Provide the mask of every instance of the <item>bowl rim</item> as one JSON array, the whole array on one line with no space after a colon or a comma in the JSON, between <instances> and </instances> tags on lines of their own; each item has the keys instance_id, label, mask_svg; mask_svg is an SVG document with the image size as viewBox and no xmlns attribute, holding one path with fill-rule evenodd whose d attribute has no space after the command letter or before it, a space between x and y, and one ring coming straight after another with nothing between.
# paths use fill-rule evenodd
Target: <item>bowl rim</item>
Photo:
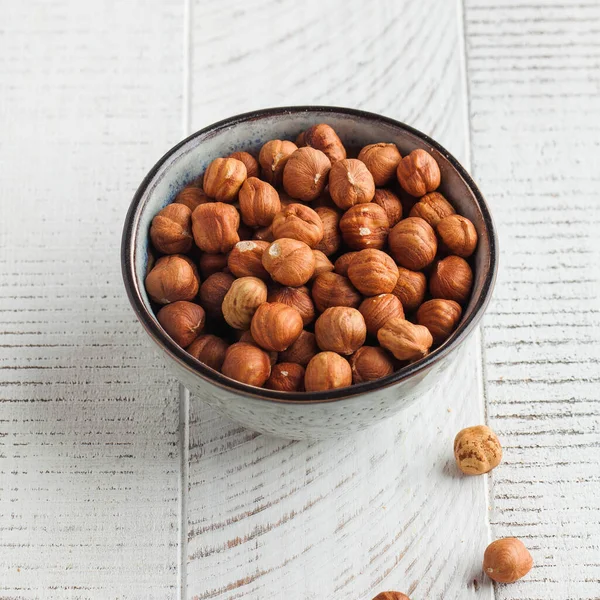
<instances>
[{"instance_id":1,"label":"bowl rim","mask_svg":"<svg viewBox=\"0 0 600 600\"><path fill-rule=\"evenodd\" d=\"M490 301L498 270L498 243L497 234L488 205L474 181L457 159L436 141L418 130L397 120L374 113L351 108L313 105L301 105L267 108L239 114L214 123L193 133L167 151L148 172L134 194L125 218L121 246L121 268L127 295L137 317L153 340L174 360L187 370L217 386L234 393L277 404L315 404L339 401L389 387L413 378L444 358L462 344L478 324ZM142 212L141 201L149 184L167 160L181 148L197 137L231 127L237 124L265 117L299 113L310 113L315 111L354 117L380 122L406 131L436 150L445 157L471 190L480 210L488 233L490 266L472 312L459 326L450 340L423 358L383 378L346 387L317 392L283 392L261 388L233 380L203 364L175 343L159 325L155 317L145 306L135 274L136 239Z\"/></svg>"}]
</instances>

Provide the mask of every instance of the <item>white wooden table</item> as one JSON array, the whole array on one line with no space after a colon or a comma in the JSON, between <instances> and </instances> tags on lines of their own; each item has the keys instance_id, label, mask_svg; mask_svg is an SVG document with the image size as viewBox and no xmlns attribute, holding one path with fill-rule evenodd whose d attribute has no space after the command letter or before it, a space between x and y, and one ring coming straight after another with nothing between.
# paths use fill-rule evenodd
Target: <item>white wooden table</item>
<instances>
[{"instance_id":1,"label":"white wooden table","mask_svg":"<svg viewBox=\"0 0 600 600\"><path fill-rule=\"evenodd\" d=\"M600 599L600 200L600 43L600 1L538 0L525 4L510 0L335 1L234 0L224 3L197 0L0 2L0 598L5 599L365 599L385 589L402 589L414 599ZM148 344L125 299L119 270L119 231L129 200L146 171L165 150L190 132L231 114L266 106L310 103L355 106L402 120L434 136L470 168L492 206L500 234L501 266L494 300L461 368L409 413L349 439L315 443L287 442L245 431L179 391ZM488 478L461 478L453 465L451 442L458 429L487 420L506 448L503 464ZM490 539L511 534L523 539L534 555L535 569L517 585L493 587L480 571L482 552Z\"/></svg>"}]
</instances>

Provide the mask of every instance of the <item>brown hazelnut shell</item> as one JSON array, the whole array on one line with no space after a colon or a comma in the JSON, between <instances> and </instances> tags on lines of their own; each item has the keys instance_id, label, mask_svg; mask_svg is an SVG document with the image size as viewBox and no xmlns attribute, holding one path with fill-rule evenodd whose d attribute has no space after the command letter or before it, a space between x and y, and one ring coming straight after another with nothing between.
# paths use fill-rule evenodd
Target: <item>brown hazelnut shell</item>
<instances>
[{"instance_id":1,"label":"brown hazelnut shell","mask_svg":"<svg viewBox=\"0 0 600 600\"><path fill-rule=\"evenodd\" d=\"M158 321L169 336L181 347L185 348L190 345L203 330L205 323L205 311L200 305L187 301L177 301L164 306L158 311L157 316Z\"/></svg>"}]
</instances>

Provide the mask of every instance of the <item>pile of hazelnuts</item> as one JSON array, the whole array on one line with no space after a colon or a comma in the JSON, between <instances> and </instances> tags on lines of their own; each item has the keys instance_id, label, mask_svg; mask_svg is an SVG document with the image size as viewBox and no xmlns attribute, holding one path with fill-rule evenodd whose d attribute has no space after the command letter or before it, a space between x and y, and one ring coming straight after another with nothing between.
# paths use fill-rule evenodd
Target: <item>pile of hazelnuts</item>
<instances>
[{"instance_id":1,"label":"pile of hazelnuts","mask_svg":"<svg viewBox=\"0 0 600 600\"><path fill-rule=\"evenodd\" d=\"M403 157L394 143L372 143L353 153L328 124L317 124L302 132L295 141L271 140L263 145L257 158L244 150L210 162L203 176L187 185L152 221L150 237L156 261L150 257L145 287L157 310L157 318L168 335L191 355L212 368L237 381L274 390L311 392L339 388L384 377L405 365L421 359L447 339L458 324L473 287L473 272L468 260L477 246L477 233L472 223L457 212L438 190L442 177L434 156L420 148Z\"/></svg>"}]
</instances>

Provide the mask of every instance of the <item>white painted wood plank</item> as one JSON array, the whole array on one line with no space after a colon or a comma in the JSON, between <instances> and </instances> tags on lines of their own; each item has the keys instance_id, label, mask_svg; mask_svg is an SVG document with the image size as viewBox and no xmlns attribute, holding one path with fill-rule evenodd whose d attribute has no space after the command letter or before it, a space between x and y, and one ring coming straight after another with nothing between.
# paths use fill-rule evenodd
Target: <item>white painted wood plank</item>
<instances>
[{"instance_id":1,"label":"white painted wood plank","mask_svg":"<svg viewBox=\"0 0 600 600\"><path fill-rule=\"evenodd\" d=\"M522 538L534 556L535 568L525 580L511 586L498 586L496 598L517 600L545 598L594 599L600 597L600 481L598 477L600 416L598 393L600 386L600 262L598 182L600 163L597 131L600 108L598 46L600 6L597 2L571 3L538 0L524 5L508 0L467 0L466 19L474 173L491 203L500 233L501 263L495 298L484 324L488 416L506 448L503 463L491 476L493 536L515 535Z\"/></svg>"},{"instance_id":2,"label":"white painted wood plank","mask_svg":"<svg viewBox=\"0 0 600 600\"><path fill-rule=\"evenodd\" d=\"M176 598L177 592L178 497L178 391L151 350L124 296L119 263L120 228L132 194L148 168L165 149L181 137L182 37L183 23L181 2L82 2L63 0L56 2L3 3L0 30L0 178L1 184L0 219L0 464L0 597L25 599Z\"/></svg>"},{"instance_id":3,"label":"white painted wood plank","mask_svg":"<svg viewBox=\"0 0 600 600\"><path fill-rule=\"evenodd\" d=\"M188 597L193 599L276 598L299 600L341 597L368 599L384 589L402 589L415 598L491 598L491 587L481 574L481 558L487 542L487 499L483 479L459 477L453 464L452 441L459 428L481 421L483 409L477 373L479 359L477 341L472 339L461 367L410 412L351 438L321 442L289 442L258 435L229 422L192 397L190 437ZM279 2L236 0L225 5L192 4L191 121L194 130L231 114L272 105L321 103L354 106L399 118L433 135L461 158L466 158L466 98L463 85L462 24L457 4L433 2L359 3Z\"/></svg>"}]
</instances>

